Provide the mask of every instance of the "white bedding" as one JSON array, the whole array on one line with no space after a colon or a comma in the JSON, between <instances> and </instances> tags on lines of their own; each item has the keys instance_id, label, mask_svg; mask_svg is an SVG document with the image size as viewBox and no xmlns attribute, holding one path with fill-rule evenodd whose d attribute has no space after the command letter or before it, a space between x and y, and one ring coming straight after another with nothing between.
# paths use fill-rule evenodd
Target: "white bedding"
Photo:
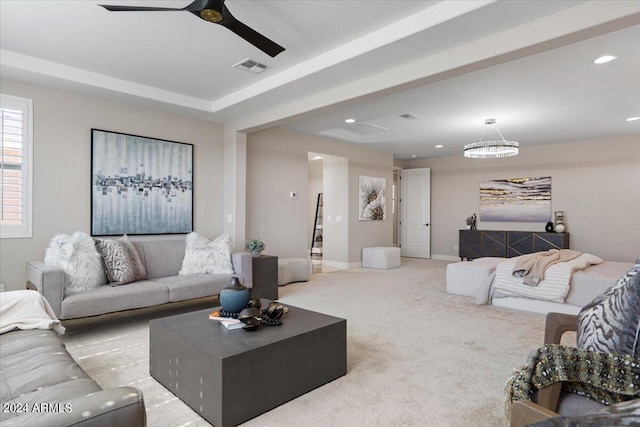
<instances>
[{"instance_id":1,"label":"white bedding","mask_svg":"<svg viewBox=\"0 0 640 427\"><path fill-rule=\"evenodd\" d=\"M578 257L568 262L562 262L554 264L545 271L544 279L535 287L531 287L523 284L523 278L513 276L513 269L517 263L518 257L507 259L498 264L496 268L496 272L494 284L494 292L498 292L504 295L529 298L562 303L569 292L571 276L574 271L581 270L591 265L603 263L603 260L591 254L584 253Z\"/></svg>"}]
</instances>

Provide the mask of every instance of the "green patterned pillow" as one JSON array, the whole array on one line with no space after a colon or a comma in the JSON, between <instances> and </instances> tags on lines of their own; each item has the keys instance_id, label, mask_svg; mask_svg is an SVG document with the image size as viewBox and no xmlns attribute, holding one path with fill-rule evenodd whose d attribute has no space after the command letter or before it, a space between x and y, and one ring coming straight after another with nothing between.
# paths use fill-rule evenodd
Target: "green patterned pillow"
<instances>
[{"instance_id":1,"label":"green patterned pillow","mask_svg":"<svg viewBox=\"0 0 640 427\"><path fill-rule=\"evenodd\" d=\"M624 354L640 358L640 259L638 259L632 269L624 275L610 288L604 292L581 310L578 316L577 341L578 347L589 351Z\"/></svg>"}]
</instances>

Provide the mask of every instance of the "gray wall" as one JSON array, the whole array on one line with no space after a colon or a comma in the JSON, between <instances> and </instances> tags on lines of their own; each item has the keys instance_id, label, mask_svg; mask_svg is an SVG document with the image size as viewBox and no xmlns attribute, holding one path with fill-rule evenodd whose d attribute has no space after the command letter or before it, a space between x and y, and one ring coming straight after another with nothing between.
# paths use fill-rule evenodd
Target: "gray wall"
<instances>
[{"instance_id":1,"label":"gray wall","mask_svg":"<svg viewBox=\"0 0 640 427\"><path fill-rule=\"evenodd\" d=\"M631 262L640 256L640 135L628 136L589 141L582 141L530 148L522 148L519 155L511 158L486 160L466 159L461 154L456 156L398 162L398 166L405 168L431 167L431 193L432 257L458 257L454 247L458 242L458 230L465 227L465 218L479 211L479 183L485 180L534 176L552 176L552 211L565 211L571 247L577 250L592 253L606 260ZM543 231L545 224L535 223L488 223L479 222L478 229Z\"/></svg>"},{"instance_id":2,"label":"gray wall","mask_svg":"<svg viewBox=\"0 0 640 427\"><path fill-rule=\"evenodd\" d=\"M23 289L25 282L25 262L41 259L50 240L55 234L82 231L90 233L90 198L91 128L108 130L194 144L194 229L206 236L215 237L222 232L223 151L221 126L214 123L136 107L97 96L54 90L12 81L1 80L2 93L34 99L34 182L33 237L24 239L0 239L0 283L6 284L6 290Z\"/></svg>"},{"instance_id":3,"label":"gray wall","mask_svg":"<svg viewBox=\"0 0 640 427\"><path fill-rule=\"evenodd\" d=\"M358 174L387 177L387 187L391 185L393 166L392 154L364 148L327 138L314 136L277 128L273 128L247 135L247 237L258 236L267 243L265 253L285 257L306 257L308 253L309 217L308 162L308 152L327 154L348 158L348 182L340 185L348 185L348 207L345 212L336 212L343 216L343 224L347 226L349 234L347 259L332 260L343 263L356 263L361 261L361 249L374 241L377 245L392 246L392 221L357 221ZM324 161L323 188L325 194L329 191L326 186L326 161ZM288 199L289 191L298 191L298 199ZM337 213L325 210L325 215Z\"/></svg>"},{"instance_id":4,"label":"gray wall","mask_svg":"<svg viewBox=\"0 0 640 427\"><path fill-rule=\"evenodd\" d=\"M393 182L393 169L385 166L362 163L356 156L349 164L349 239L351 243L349 247L349 258L351 263L361 261L361 254L362 248L380 246L393 246L393 232L394 218L392 214L392 203L391 194ZM359 179L360 175L386 178L386 221L360 221Z\"/></svg>"},{"instance_id":5,"label":"gray wall","mask_svg":"<svg viewBox=\"0 0 640 427\"><path fill-rule=\"evenodd\" d=\"M349 217L349 159L344 157L331 157L324 159L323 177L324 203L323 264L332 263L337 267L341 265L346 266L349 262L349 247L350 243L349 228L350 224Z\"/></svg>"}]
</instances>

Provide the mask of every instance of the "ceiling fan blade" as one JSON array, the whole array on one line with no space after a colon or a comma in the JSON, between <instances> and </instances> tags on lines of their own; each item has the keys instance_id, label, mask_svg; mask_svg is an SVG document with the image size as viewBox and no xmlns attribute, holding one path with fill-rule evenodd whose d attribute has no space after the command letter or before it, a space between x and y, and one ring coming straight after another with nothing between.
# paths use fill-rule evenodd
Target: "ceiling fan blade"
<instances>
[{"instance_id":1,"label":"ceiling fan blade","mask_svg":"<svg viewBox=\"0 0 640 427\"><path fill-rule=\"evenodd\" d=\"M275 57L286 49L236 19L224 5L223 7L222 13L223 19L217 24L224 26L270 56Z\"/></svg>"},{"instance_id":2,"label":"ceiling fan blade","mask_svg":"<svg viewBox=\"0 0 640 427\"><path fill-rule=\"evenodd\" d=\"M207 21L219 24L227 28L273 58L286 49L236 19L227 8L224 4L225 0L195 0L190 4L183 8L140 7L136 6L98 5L110 11L187 11Z\"/></svg>"},{"instance_id":3,"label":"ceiling fan blade","mask_svg":"<svg viewBox=\"0 0 640 427\"><path fill-rule=\"evenodd\" d=\"M180 8L172 8L150 7L145 7L127 6L105 5L98 5L110 11L180 11L184 10Z\"/></svg>"}]
</instances>

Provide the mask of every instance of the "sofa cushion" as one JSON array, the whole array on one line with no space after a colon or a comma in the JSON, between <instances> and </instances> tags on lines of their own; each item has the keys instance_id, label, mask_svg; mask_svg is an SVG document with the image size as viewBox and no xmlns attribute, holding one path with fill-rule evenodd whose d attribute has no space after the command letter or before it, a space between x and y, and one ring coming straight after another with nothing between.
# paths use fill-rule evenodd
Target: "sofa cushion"
<instances>
[{"instance_id":1,"label":"sofa cushion","mask_svg":"<svg viewBox=\"0 0 640 427\"><path fill-rule=\"evenodd\" d=\"M133 240L134 246L138 252L147 272L147 279L153 279L157 278L177 275L181 267L185 252L186 244L184 236L162 239L155 239Z\"/></svg>"},{"instance_id":2,"label":"sofa cushion","mask_svg":"<svg viewBox=\"0 0 640 427\"><path fill-rule=\"evenodd\" d=\"M96 239L96 246L101 256L106 275L109 281L111 286L118 286L146 279L146 271L137 251L127 236L123 235L122 237L115 239Z\"/></svg>"},{"instance_id":3,"label":"sofa cushion","mask_svg":"<svg viewBox=\"0 0 640 427\"><path fill-rule=\"evenodd\" d=\"M63 269L67 278L65 282L65 293L71 294L85 291L107 283L107 279L104 273L101 258L95 247L94 239L84 232L77 232L71 235L58 234L50 242L49 246L46 250L44 260L46 265L59 267Z\"/></svg>"},{"instance_id":4,"label":"sofa cushion","mask_svg":"<svg viewBox=\"0 0 640 427\"><path fill-rule=\"evenodd\" d=\"M218 238L211 240L192 231L186 238L186 250L179 275L206 274L232 274L234 273L231 261L231 241L228 234L222 234Z\"/></svg>"},{"instance_id":5,"label":"sofa cushion","mask_svg":"<svg viewBox=\"0 0 640 427\"><path fill-rule=\"evenodd\" d=\"M22 406L26 405L34 411L34 406L41 407L40 405L47 407L51 405L60 404L54 411L63 412L65 411L72 412L78 408L68 403L72 399L86 396L88 394L101 391L100 386L92 379L88 377L84 378L80 378L45 386L28 393L17 395L12 399L3 401L5 403L14 403ZM30 423L25 421L23 417L25 413L17 413L3 412L0 420L4 421L17 416L21 417L18 425L25 426L31 426L58 425L47 423L51 420L46 416L46 423L43 419L45 416L36 412L32 412L35 415L40 415L35 421ZM6 423L7 427L14 425Z\"/></svg>"},{"instance_id":6,"label":"sofa cushion","mask_svg":"<svg viewBox=\"0 0 640 427\"><path fill-rule=\"evenodd\" d=\"M604 292L581 310L578 316L577 343L580 348L591 351L610 353L616 353L639 357L640 351L640 258L629 272L625 274L609 289Z\"/></svg>"},{"instance_id":7,"label":"sofa cushion","mask_svg":"<svg viewBox=\"0 0 640 427\"><path fill-rule=\"evenodd\" d=\"M197 275L182 275L153 279L152 282L158 286L167 287L169 294L169 301L173 302L218 295L221 289L228 285L233 275L231 274L201 274Z\"/></svg>"},{"instance_id":8,"label":"sofa cushion","mask_svg":"<svg viewBox=\"0 0 640 427\"><path fill-rule=\"evenodd\" d=\"M158 284L147 280L144 280L124 286L113 287L109 286L102 286L93 290L78 294L72 295L64 299L62 303L62 313L61 318L67 319L90 316L125 310L152 306L169 302L169 293L167 288Z\"/></svg>"},{"instance_id":9,"label":"sofa cushion","mask_svg":"<svg viewBox=\"0 0 640 427\"><path fill-rule=\"evenodd\" d=\"M2 401L12 400L24 394L33 393L41 389L80 379L90 379L86 373L76 364L74 360L67 352L62 342L52 330L33 330L29 331L14 331L0 335L0 345L3 350L0 365L1 378L0 385L0 396ZM94 386L89 386L89 392L101 389L94 382ZM5 354L5 348L11 349Z\"/></svg>"}]
</instances>

